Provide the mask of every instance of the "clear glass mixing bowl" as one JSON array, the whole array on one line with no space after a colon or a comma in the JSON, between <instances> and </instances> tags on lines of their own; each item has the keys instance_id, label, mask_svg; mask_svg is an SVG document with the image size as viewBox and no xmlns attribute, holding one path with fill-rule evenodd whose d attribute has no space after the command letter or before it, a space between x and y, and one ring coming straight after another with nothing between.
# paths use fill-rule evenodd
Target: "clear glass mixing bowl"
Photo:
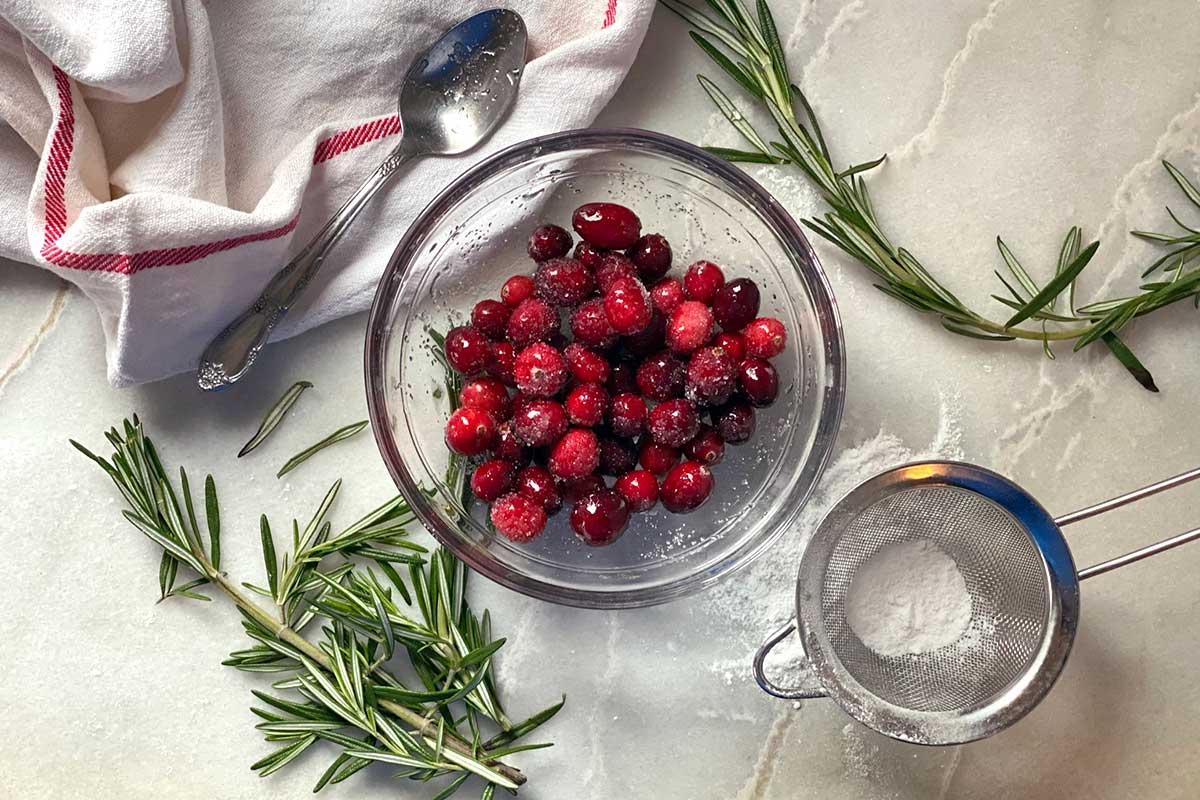
<instances>
[{"instance_id":1,"label":"clear glass mixing bowl","mask_svg":"<svg viewBox=\"0 0 1200 800\"><path fill-rule=\"evenodd\" d=\"M395 250L380 283L369 318L365 354L366 384L372 429L384 460L398 487L428 530L476 571L524 594L568 605L603 608L650 606L703 589L762 554L798 517L830 455L842 413L845 371L840 319L824 273L797 223L763 188L738 169L684 141L641 130L599 129L566 132L528 140L499 152L461 176L424 210ZM606 548L586 547L571 533L564 508L533 543L517 545L490 531L482 503L463 516L444 481L448 459L442 430L450 412L440 368L430 355L429 329L442 332L466 321L476 301L495 296L508 275L533 271L524 247L531 228L548 220L568 228L572 210L583 202L616 201L636 210L645 231L665 234L674 249L673 275L701 257L722 264L728 277L751 277L762 290L762 314L781 318L789 332L789 346L774 362L780 374L780 397L772 407L760 410L756 435L746 444L727 447L724 460L713 468L717 488L704 506L688 515L671 514L661 507L633 517L622 538Z\"/></svg>"}]
</instances>

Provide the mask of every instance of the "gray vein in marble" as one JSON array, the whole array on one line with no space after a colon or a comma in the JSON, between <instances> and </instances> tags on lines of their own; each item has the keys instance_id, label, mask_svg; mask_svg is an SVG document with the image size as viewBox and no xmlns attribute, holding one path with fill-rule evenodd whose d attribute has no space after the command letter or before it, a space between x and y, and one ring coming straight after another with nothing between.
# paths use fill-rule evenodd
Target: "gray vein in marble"
<instances>
[{"instance_id":1,"label":"gray vein in marble","mask_svg":"<svg viewBox=\"0 0 1200 800\"><path fill-rule=\"evenodd\" d=\"M786 737L796 723L802 709L793 709L790 704L782 703L763 745L758 754L753 772L738 795L738 800L765 800L776 770Z\"/></svg>"},{"instance_id":2,"label":"gray vein in marble","mask_svg":"<svg viewBox=\"0 0 1200 800\"><path fill-rule=\"evenodd\" d=\"M0 394L2 394L7 383L30 364L35 353L40 345L56 326L65 307L70 286L66 281L61 281L52 297L45 317L26 343L16 355L11 362L0 369Z\"/></svg>"},{"instance_id":3,"label":"gray vein in marble","mask_svg":"<svg viewBox=\"0 0 1200 800\"><path fill-rule=\"evenodd\" d=\"M862 18L868 11L864 0L854 0L840 9L825 32L821 43L800 73L802 81L829 58L834 38L848 29L852 27L853 23Z\"/></svg>"}]
</instances>

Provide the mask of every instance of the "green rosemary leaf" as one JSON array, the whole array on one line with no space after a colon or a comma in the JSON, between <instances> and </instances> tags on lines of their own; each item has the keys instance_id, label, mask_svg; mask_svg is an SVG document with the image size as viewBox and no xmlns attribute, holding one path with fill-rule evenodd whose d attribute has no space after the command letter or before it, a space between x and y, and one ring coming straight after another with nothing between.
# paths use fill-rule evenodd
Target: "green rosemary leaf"
<instances>
[{"instance_id":1,"label":"green rosemary leaf","mask_svg":"<svg viewBox=\"0 0 1200 800\"><path fill-rule=\"evenodd\" d=\"M1200 191L1172 164L1168 160L1163 160L1162 164L1169 174L1185 195L1194 205L1200 208Z\"/></svg>"},{"instance_id":2,"label":"green rosemary leaf","mask_svg":"<svg viewBox=\"0 0 1200 800\"><path fill-rule=\"evenodd\" d=\"M1113 309L1107 314L1096 322L1084 333L1076 339L1073 349L1077 351L1097 340L1110 331L1115 332L1136 315L1139 305L1135 303L1127 303Z\"/></svg>"},{"instance_id":3,"label":"green rosemary leaf","mask_svg":"<svg viewBox=\"0 0 1200 800\"><path fill-rule=\"evenodd\" d=\"M264 563L270 595L272 598L278 597L278 567L276 553L267 515L263 514L260 518L260 536Z\"/></svg>"},{"instance_id":4,"label":"green rosemary leaf","mask_svg":"<svg viewBox=\"0 0 1200 800\"><path fill-rule=\"evenodd\" d=\"M338 755L321 776L312 790L313 793L319 793L325 786L329 784L334 775L350 758L343 753Z\"/></svg>"},{"instance_id":5,"label":"green rosemary leaf","mask_svg":"<svg viewBox=\"0 0 1200 800\"><path fill-rule=\"evenodd\" d=\"M1115 332L1109 331L1102 335L1101 339L1118 360L1143 387L1149 391L1157 393L1159 391L1150 372L1118 336Z\"/></svg>"},{"instance_id":6,"label":"green rosemary leaf","mask_svg":"<svg viewBox=\"0 0 1200 800\"><path fill-rule=\"evenodd\" d=\"M1038 294L1039 289L1035 283L1003 240L997 235L996 243L1004 261L1010 272L1031 298Z\"/></svg>"},{"instance_id":7,"label":"green rosemary leaf","mask_svg":"<svg viewBox=\"0 0 1200 800\"><path fill-rule=\"evenodd\" d=\"M269 775L285 766L297 757L317 740L316 735L310 734L292 744L273 753L251 765L251 769L259 772L261 778Z\"/></svg>"},{"instance_id":8,"label":"green rosemary leaf","mask_svg":"<svg viewBox=\"0 0 1200 800\"><path fill-rule=\"evenodd\" d=\"M256 432L238 453L236 457L241 458L259 446L275 429L282 421L287 413L296 402L305 389L310 388L314 385L307 381L298 381L289 388L271 408L267 413Z\"/></svg>"},{"instance_id":9,"label":"green rosemary leaf","mask_svg":"<svg viewBox=\"0 0 1200 800\"><path fill-rule=\"evenodd\" d=\"M782 95L782 99L790 105L790 81L786 59L774 19L765 0L758 0L757 9L762 37L766 44L766 48L769 54L772 69Z\"/></svg>"},{"instance_id":10,"label":"green rosemary leaf","mask_svg":"<svg viewBox=\"0 0 1200 800\"><path fill-rule=\"evenodd\" d=\"M706 15L695 10L685 3L674 0L662 0L663 4L670 10L698 29L718 39L742 58L749 58L749 52L737 37L737 33L717 23Z\"/></svg>"},{"instance_id":11,"label":"green rosemary leaf","mask_svg":"<svg viewBox=\"0 0 1200 800\"><path fill-rule=\"evenodd\" d=\"M851 166L841 172L837 173L837 179L844 179L875 168L882 164L888 158L885 154L874 160Z\"/></svg>"},{"instance_id":12,"label":"green rosemary leaf","mask_svg":"<svg viewBox=\"0 0 1200 800\"><path fill-rule=\"evenodd\" d=\"M412 598L406 586L398 573L390 563L384 562L377 562L380 568L391 582L406 604L412 605Z\"/></svg>"},{"instance_id":13,"label":"green rosemary leaf","mask_svg":"<svg viewBox=\"0 0 1200 800\"><path fill-rule=\"evenodd\" d=\"M949 331L966 337L984 340L997 341L1011 340L1015 337L992 333L942 317L940 321L944 328Z\"/></svg>"},{"instance_id":14,"label":"green rosemary leaf","mask_svg":"<svg viewBox=\"0 0 1200 800\"><path fill-rule=\"evenodd\" d=\"M706 54L731 77L750 94L755 97L761 97L762 91L747 73L744 67L735 63L701 34L694 32L688 34Z\"/></svg>"},{"instance_id":15,"label":"green rosemary leaf","mask_svg":"<svg viewBox=\"0 0 1200 800\"><path fill-rule=\"evenodd\" d=\"M1192 236L1180 237L1181 240L1195 240L1196 235L1200 235L1200 231L1185 224L1174 212L1170 206L1166 206L1166 211L1171 218L1179 227L1188 232Z\"/></svg>"},{"instance_id":16,"label":"green rosemary leaf","mask_svg":"<svg viewBox=\"0 0 1200 800\"><path fill-rule=\"evenodd\" d=\"M1035 295L1024 308L1008 320L1005 324L1005 328L1011 328L1028 318L1051 302L1069 283L1073 281L1088 264L1100 246L1098 240L1085 248L1068 267L1058 274Z\"/></svg>"},{"instance_id":17,"label":"green rosemary leaf","mask_svg":"<svg viewBox=\"0 0 1200 800\"><path fill-rule=\"evenodd\" d=\"M484 661L501 648L505 644L505 639L501 638L489 644L472 651L464 656L458 664L459 668L464 669Z\"/></svg>"},{"instance_id":18,"label":"green rosemary leaf","mask_svg":"<svg viewBox=\"0 0 1200 800\"><path fill-rule=\"evenodd\" d=\"M471 776L467 773L464 773L450 783L430 800L446 800L458 791L466 780Z\"/></svg>"},{"instance_id":19,"label":"green rosemary leaf","mask_svg":"<svg viewBox=\"0 0 1200 800\"><path fill-rule=\"evenodd\" d=\"M1072 226L1064 240L1059 257L1055 272L1056 275L1062 274L1078 256L1081 244L1081 229L1077 226ZM1077 281L1071 281L1069 285L1068 308L1074 313ZM1052 310L1057 310L1058 299L1062 296L1060 291L1052 303Z\"/></svg>"},{"instance_id":20,"label":"green rosemary leaf","mask_svg":"<svg viewBox=\"0 0 1200 800\"><path fill-rule=\"evenodd\" d=\"M531 744L519 745L489 750L489 755L498 758L503 758L515 753L534 750L543 749L553 746L553 743L533 743Z\"/></svg>"},{"instance_id":21,"label":"green rosemary leaf","mask_svg":"<svg viewBox=\"0 0 1200 800\"><path fill-rule=\"evenodd\" d=\"M218 504L215 483L211 474L208 474L205 481L205 497L206 519L210 540L210 561L215 568L219 569L221 565L220 528L220 522Z\"/></svg>"},{"instance_id":22,"label":"green rosemary leaf","mask_svg":"<svg viewBox=\"0 0 1200 800\"><path fill-rule=\"evenodd\" d=\"M1166 234L1137 230L1131 230L1130 234L1139 238L1154 242L1169 243L1174 243L1178 241L1178 237L1170 234Z\"/></svg>"},{"instance_id":23,"label":"green rosemary leaf","mask_svg":"<svg viewBox=\"0 0 1200 800\"><path fill-rule=\"evenodd\" d=\"M277 474L277 477L281 477L291 471L323 449L331 445L349 438L362 431L369 423L366 419L339 429L324 439L311 446L287 461Z\"/></svg>"},{"instance_id":24,"label":"green rosemary leaf","mask_svg":"<svg viewBox=\"0 0 1200 800\"><path fill-rule=\"evenodd\" d=\"M489 783L484 786L481 796L481 800L494 800L495 792L495 784Z\"/></svg>"},{"instance_id":25,"label":"green rosemary leaf","mask_svg":"<svg viewBox=\"0 0 1200 800\"><path fill-rule=\"evenodd\" d=\"M734 162L769 164L777 164L784 163L783 159L769 154L722 147L704 147L706 151L727 161Z\"/></svg>"},{"instance_id":26,"label":"green rosemary leaf","mask_svg":"<svg viewBox=\"0 0 1200 800\"><path fill-rule=\"evenodd\" d=\"M483 746L485 750L490 751L495 748L502 747L527 735L555 716L565 705L566 697L564 693L558 703L554 704L531 716L527 719L514 725L508 730L502 732L486 742Z\"/></svg>"},{"instance_id":27,"label":"green rosemary leaf","mask_svg":"<svg viewBox=\"0 0 1200 800\"><path fill-rule=\"evenodd\" d=\"M178 563L176 559L169 553L164 550L160 563L159 575L160 591L160 602L169 596L177 573Z\"/></svg>"},{"instance_id":28,"label":"green rosemary leaf","mask_svg":"<svg viewBox=\"0 0 1200 800\"><path fill-rule=\"evenodd\" d=\"M703 76L697 76L698 81L722 114L751 145L762 152L768 152L766 144L726 94L710 80Z\"/></svg>"}]
</instances>

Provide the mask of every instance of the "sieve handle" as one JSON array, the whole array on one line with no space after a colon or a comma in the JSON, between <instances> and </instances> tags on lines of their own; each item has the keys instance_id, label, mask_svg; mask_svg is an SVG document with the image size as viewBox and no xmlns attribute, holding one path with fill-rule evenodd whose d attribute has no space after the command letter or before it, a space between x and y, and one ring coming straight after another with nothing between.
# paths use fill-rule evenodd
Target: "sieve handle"
<instances>
[{"instance_id":1,"label":"sieve handle","mask_svg":"<svg viewBox=\"0 0 1200 800\"><path fill-rule=\"evenodd\" d=\"M1130 552L1081 570L1077 573L1079 580L1084 580L1119 568L1143 559L1190 542L1200 538L1200 527Z\"/></svg>"},{"instance_id":2,"label":"sieve handle","mask_svg":"<svg viewBox=\"0 0 1200 800\"><path fill-rule=\"evenodd\" d=\"M761 689L768 694L781 699L808 699L825 697L826 694L806 659L802 667L802 679L801 686L793 688L783 688L776 685L765 675L765 659L773 648L797 630L794 620L789 622L765 640L755 653L752 669L756 682Z\"/></svg>"}]
</instances>

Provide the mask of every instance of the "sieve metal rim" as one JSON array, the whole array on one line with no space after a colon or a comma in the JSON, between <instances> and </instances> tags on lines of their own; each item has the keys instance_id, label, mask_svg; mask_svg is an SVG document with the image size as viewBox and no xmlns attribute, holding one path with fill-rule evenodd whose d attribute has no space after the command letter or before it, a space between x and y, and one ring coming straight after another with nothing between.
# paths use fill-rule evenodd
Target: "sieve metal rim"
<instances>
[{"instance_id":1,"label":"sieve metal rim","mask_svg":"<svg viewBox=\"0 0 1200 800\"><path fill-rule=\"evenodd\" d=\"M881 733L900 740L927 745L959 744L986 737L1017 722L1042 700L1061 673L1072 646L1079 617L1079 581L1071 553L1057 523L1032 495L1005 477L977 465L953 461L926 461L902 465L868 479L843 497L824 517L802 555L796 586L796 622L800 639L814 676L829 697L855 719ZM825 643L820 621L820 593L830 552L837 539L831 532L844 529L845 521L885 497L910 488L937 485L955 487L978 493L1012 516L1031 538L1042 557L1049 594L1046 625L1041 644L1027 670L990 701L958 713L916 711L886 702L859 684Z\"/></svg>"}]
</instances>

